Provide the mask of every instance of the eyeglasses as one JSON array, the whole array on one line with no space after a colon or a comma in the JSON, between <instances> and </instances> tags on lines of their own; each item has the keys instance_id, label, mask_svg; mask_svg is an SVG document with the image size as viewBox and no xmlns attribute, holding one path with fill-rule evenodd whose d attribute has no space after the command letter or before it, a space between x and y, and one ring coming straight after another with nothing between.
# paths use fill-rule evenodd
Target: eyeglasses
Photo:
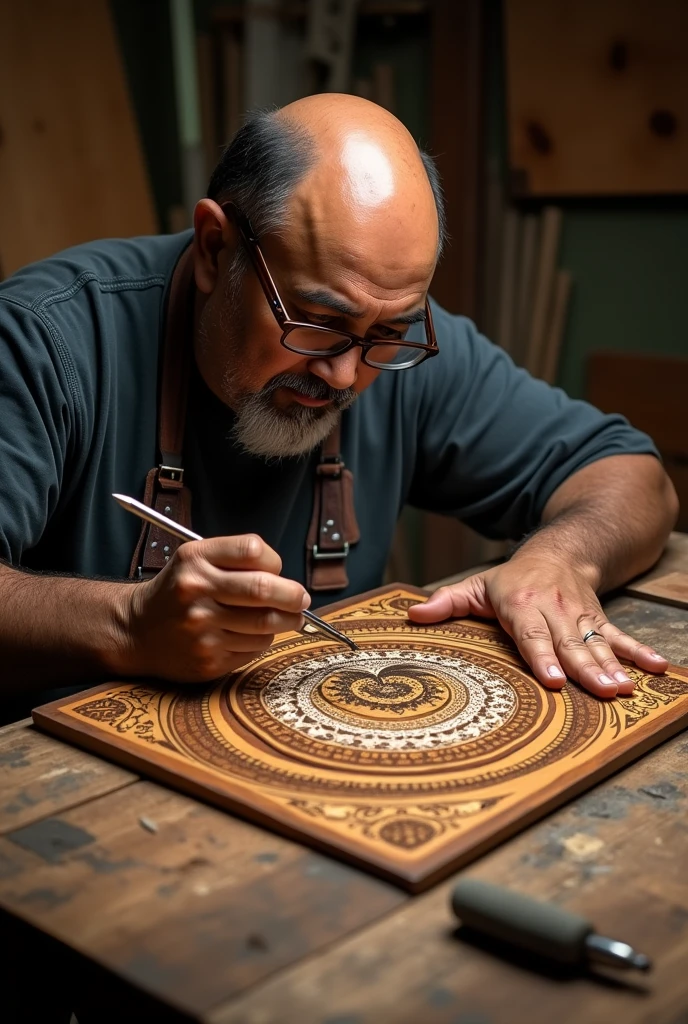
<instances>
[{"instance_id":1,"label":"eyeglasses","mask_svg":"<svg viewBox=\"0 0 688 1024\"><path fill-rule=\"evenodd\" d=\"M402 333L390 331L390 337L362 337L325 326L292 320L287 314L250 222L232 202L226 202L220 208L236 222L242 242L254 268L273 314L282 331L280 342L288 350L304 356L335 357L358 345L362 350L362 361L369 366L382 370L404 370L417 365L427 358L439 352L429 302L425 301L425 318L422 322L425 330L425 342L406 341Z\"/></svg>"}]
</instances>

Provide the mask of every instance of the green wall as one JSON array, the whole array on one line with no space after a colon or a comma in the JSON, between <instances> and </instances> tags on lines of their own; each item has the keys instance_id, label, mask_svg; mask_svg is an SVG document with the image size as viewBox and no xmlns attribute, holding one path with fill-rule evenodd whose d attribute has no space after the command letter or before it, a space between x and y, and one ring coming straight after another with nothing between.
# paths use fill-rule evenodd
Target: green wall
<instances>
[{"instance_id":1,"label":"green wall","mask_svg":"<svg viewBox=\"0 0 688 1024\"><path fill-rule=\"evenodd\" d=\"M688 356L688 211L677 203L666 206L649 201L640 208L632 203L622 204L614 208L583 206L566 209L560 264L573 272L574 288L559 374L559 383L572 395L583 396L585 358L590 351L608 349Z\"/></svg>"}]
</instances>

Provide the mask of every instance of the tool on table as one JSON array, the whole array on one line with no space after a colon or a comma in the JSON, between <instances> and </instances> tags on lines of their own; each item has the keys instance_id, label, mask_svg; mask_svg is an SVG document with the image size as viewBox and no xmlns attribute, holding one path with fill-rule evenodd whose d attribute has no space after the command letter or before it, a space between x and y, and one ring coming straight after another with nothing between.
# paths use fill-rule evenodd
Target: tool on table
<instances>
[{"instance_id":1,"label":"tool on table","mask_svg":"<svg viewBox=\"0 0 688 1024\"><path fill-rule=\"evenodd\" d=\"M634 968L645 971L650 969L652 963L647 956L637 952L628 944L596 934L592 924L584 918L556 906L538 901L524 895L475 879L464 879L457 884L452 893L452 909L466 927L564 964L574 965L594 963L625 968Z\"/></svg>"},{"instance_id":2,"label":"tool on table","mask_svg":"<svg viewBox=\"0 0 688 1024\"><path fill-rule=\"evenodd\" d=\"M200 535L131 497L116 493L112 495L122 507L140 518L163 528L183 541L203 539ZM314 627L329 637L346 645L352 650L356 651L360 649L354 641L309 610L305 610L300 614Z\"/></svg>"}]
</instances>

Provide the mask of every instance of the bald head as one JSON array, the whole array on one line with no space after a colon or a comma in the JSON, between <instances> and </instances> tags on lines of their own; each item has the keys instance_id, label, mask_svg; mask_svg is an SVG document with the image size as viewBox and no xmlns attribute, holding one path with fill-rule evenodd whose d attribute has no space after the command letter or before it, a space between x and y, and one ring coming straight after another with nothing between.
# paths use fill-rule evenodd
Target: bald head
<instances>
[{"instance_id":1,"label":"bald head","mask_svg":"<svg viewBox=\"0 0 688 1024\"><path fill-rule=\"evenodd\" d=\"M194 249L197 292L197 363L204 378L223 401L237 412L237 438L252 454L293 455L310 450L326 436L341 411L384 370L402 370L427 356L418 346L432 342L432 329L427 296L443 237L442 194L432 160L421 152L404 126L385 109L355 96L325 94L304 98L276 112L253 114L232 140L210 182L208 197L196 204ZM230 199L250 222L260 248L247 234L244 221L222 205ZM311 330L325 326L329 335ZM269 267L270 281L260 267Z\"/></svg>"},{"instance_id":2,"label":"bald head","mask_svg":"<svg viewBox=\"0 0 688 1024\"><path fill-rule=\"evenodd\" d=\"M344 94L319 94L298 100L274 112L255 111L230 142L210 181L208 197L220 201L232 198L249 218L259 235L282 229L302 212L310 191L316 189L315 199L324 205L325 200L344 206L365 221L386 205L388 213L393 213L393 205L414 212L424 220L425 231L435 231L439 257L445 240L444 201L437 171L431 158L420 150L404 125L387 110L363 98Z\"/></svg>"},{"instance_id":3,"label":"bald head","mask_svg":"<svg viewBox=\"0 0 688 1024\"><path fill-rule=\"evenodd\" d=\"M425 253L433 263L440 245L440 229L437 205L424 163L415 141L402 123L385 109L360 97L340 94L319 94L299 100L282 109L276 116L278 121L309 134L315 151L312 166L295 188L285 212L290 229L302 224L309 233L309 244L323 247L329 242L347 247L352 243L357 256L368 253L375 262L389 258L390 249L402 260Z\"/></svg>"}]
</instances>

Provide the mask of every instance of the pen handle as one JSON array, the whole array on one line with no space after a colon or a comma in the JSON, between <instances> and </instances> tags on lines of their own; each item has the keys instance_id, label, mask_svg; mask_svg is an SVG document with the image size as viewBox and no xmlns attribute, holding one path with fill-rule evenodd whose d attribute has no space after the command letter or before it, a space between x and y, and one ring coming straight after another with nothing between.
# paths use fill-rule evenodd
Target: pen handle
<instances>
[{"instance_id":1,"label":"pen handle","mask_svg":"<svg viewBox=\"0 0 688 1024\"><path fill-rule=\"evenodd\" d=\"M452 897L452 908L465 926L539 955L562 963L573 964L586 960L585 939L593 930L591 923L584 918L554 905L536 900L519 893L475 879L466 878L459 882L454 889Z\"/></svg>"},{"instance_id":2,"label":"pen handle","mask_svg":"<svg viewBox=\"0 0 688 1024\"><path fill-rule=\"evenodd\" d=\"M201 536L193 531L179 524L134 498L119 494L112 495L124 509L153 524L160 526L168 532L184 541L191 540L204 540ZM309 610L303 611L304 617L308 620L325 634L343 643L353 649L357 649L355 643Z\"/></svg>"}]
</instances>

